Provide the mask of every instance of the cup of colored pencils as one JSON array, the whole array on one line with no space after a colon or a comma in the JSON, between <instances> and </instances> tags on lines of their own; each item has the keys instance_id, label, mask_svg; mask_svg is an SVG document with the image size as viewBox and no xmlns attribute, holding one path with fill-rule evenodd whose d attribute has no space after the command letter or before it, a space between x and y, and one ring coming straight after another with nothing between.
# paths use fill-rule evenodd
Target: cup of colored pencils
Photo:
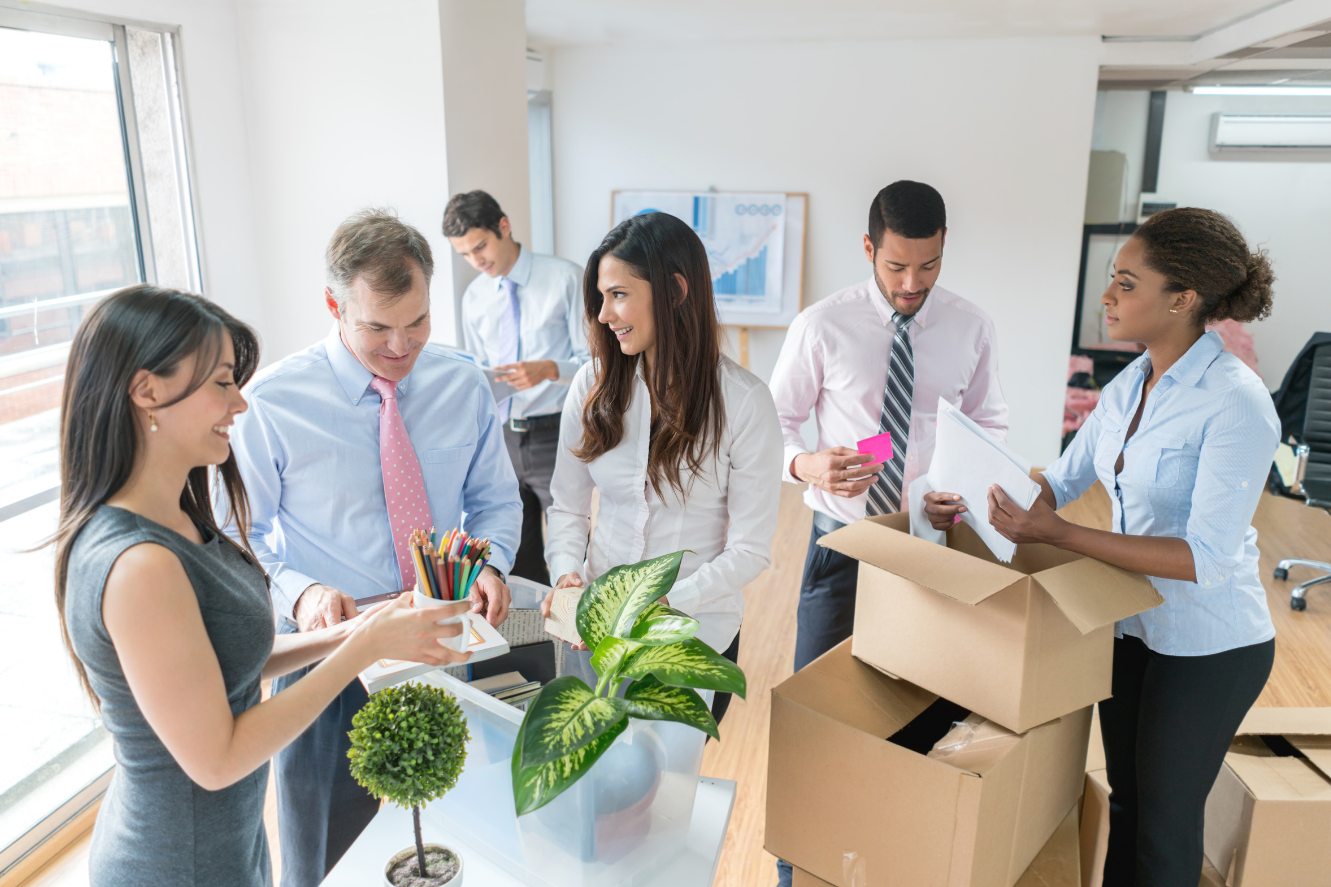
<instances>
[{"instance_id":1,"label":"cup of colored pencils","mask_svg":"<svg viewBox=\"0 0 1331 887\"><path fill-rule=\"evenodd\" d=\"M419 607L440 607L448 603L467 599L481 571L488 562L491 550L488 539L476 539L460 529L454 529L440 538L432 527L429 532L418 530L411 534L410 543L417 576L417 583L414 593L414 604ZM443 620L440 624L459 622L463 624L463 633L456 639L441 639L439 643L461 652L465 652L470 632L469 613Z\"/></svg>"}]
</instances>

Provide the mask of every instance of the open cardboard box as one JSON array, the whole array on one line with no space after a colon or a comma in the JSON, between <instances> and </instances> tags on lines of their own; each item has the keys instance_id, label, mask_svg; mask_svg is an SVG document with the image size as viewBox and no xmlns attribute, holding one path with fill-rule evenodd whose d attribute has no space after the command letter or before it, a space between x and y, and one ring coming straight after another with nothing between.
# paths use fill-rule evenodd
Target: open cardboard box
<instances>
[{"instance_id":1,"label":"open cardboard box","mask_svg":"<svg viewBox=\"0 0 1331 887\"><path fill-rule=\"evenodd\" d=\"M1078 826L1078 816L1075 807L1065 818L1017 882L1015 887L1080 887L1078 867L1079 853L1077 832ZM797 867L793 867L792 887L833 887L830 882L824 881Z\"/></svg>"},{"instance_id":2,"label":"open cardboard box","mask_svg":"<svg viewBox=\"0 0 1331 887\"><path fill-rule=\"evenodd\" d=\"M1111 696L1113 623L1161 604L1163 599L1146 578L1099 561L1042 544L1018 545L1011 564L1001 565L970 527L961 522L948 531L946 548L909 535L909 514L900 513L864 519L820 538L820 544L860 561L852 654L876 668L926 688L1019 733Z\"/></svg>"},{"instance_id":3,"label":"open cardboard box","mask_svg":"<svg viewBox=\"0 0 1331 887\"><path fill-rule=\"evenodd\" d=\"M1081 792L1091 712L1086 708L1040 726L999 746L987 762L971 756L964 771L925 754L948 730L959 709L918 686L889 677L853 658L849 639L773 689L765 846L769 852L838 887L1012 887L1075 804ZM862 859L863 883L855 881L842 863L848 851Z\"/></svg>"},{"instance_id":4,"label":"open cardboard box","mask_svg":"<svg viewBox=\"0 0 1331 887\"><path fill-rule=\"evenodd\" d=\"M1331 883L1331 708L1253 708L1245 718L1206 803L1205 852L1229 887L1325 887Z\"/></svg>"}]
</instances>

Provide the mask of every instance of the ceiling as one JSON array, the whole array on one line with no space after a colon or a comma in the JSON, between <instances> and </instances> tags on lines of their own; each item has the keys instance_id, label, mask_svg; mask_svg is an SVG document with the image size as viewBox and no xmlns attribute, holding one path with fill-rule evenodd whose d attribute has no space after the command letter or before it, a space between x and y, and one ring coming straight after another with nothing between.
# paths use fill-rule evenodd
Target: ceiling
<instances>
[{"instance_id":1,"label":"ceiling","mask_svg":"<svg viewBox=\"0 0 1331 887\"><path fill-rule=\"evenodd\" d=\"M1286 34L1191 65L1141 66L1106 66L1101 68L1100 89L1165 89L1204 85L1256 85L1331 86L1331 18Z\"/></svg>"},{"instance_id":2,"label":"ceiling","mask_svg":"<svg viewBox=\"0 0 1331 887\"><path fill-rule=\"evenodd\" d=\"M537 44L556 45L632 42L716 42L762 40L946 38L1082 35L1193 39L1271 7L1271 0L930 0L908 3L895 0L626 0L527 0L528 39Z\"/></svg>"}]
</instances>

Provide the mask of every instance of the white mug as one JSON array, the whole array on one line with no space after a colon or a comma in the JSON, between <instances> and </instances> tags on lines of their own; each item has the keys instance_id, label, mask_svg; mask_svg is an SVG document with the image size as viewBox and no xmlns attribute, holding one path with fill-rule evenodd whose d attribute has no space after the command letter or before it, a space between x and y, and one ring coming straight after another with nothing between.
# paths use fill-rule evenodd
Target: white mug
<instances>
[{"instance_id":1,"label":"white mug","mask_svg":"<svg viewBox=\"0 0 1331 887\"><path fill-rule=\"evenodd\" d=\"M470 623L471 612L464 613L436 621L438 625L453 624L461 623L462 631L458 636L449 638L438 638L438 643L447 648L459 652L466 652L468 648L471 634ZM455 602L437 599L427 596L417 588L413 590L413 606L420 608L433 608L442 607Z\"/></svg>"}]
</instances>

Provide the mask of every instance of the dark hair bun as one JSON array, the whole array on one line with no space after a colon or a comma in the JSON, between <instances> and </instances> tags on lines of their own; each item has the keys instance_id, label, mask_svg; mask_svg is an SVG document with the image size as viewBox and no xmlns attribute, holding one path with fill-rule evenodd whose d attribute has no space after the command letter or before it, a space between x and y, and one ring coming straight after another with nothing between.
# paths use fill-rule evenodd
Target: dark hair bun
<instances>
[{"instance_id":1,"label":"dark hair bun","mask_svg":"<svg viewBox=\"0 0 1331 887\"><path fill-rule=\"evenodd\" d=\"M1265 251L1260 251L1248 255L1246 275L1238 287L1226 296L1218 300L1203 321L1209 323L1232 319L1242 323L1263 319L1270 315L1273 301L1272 285L1276 277Z\"/></svg>"}]
</instances>

